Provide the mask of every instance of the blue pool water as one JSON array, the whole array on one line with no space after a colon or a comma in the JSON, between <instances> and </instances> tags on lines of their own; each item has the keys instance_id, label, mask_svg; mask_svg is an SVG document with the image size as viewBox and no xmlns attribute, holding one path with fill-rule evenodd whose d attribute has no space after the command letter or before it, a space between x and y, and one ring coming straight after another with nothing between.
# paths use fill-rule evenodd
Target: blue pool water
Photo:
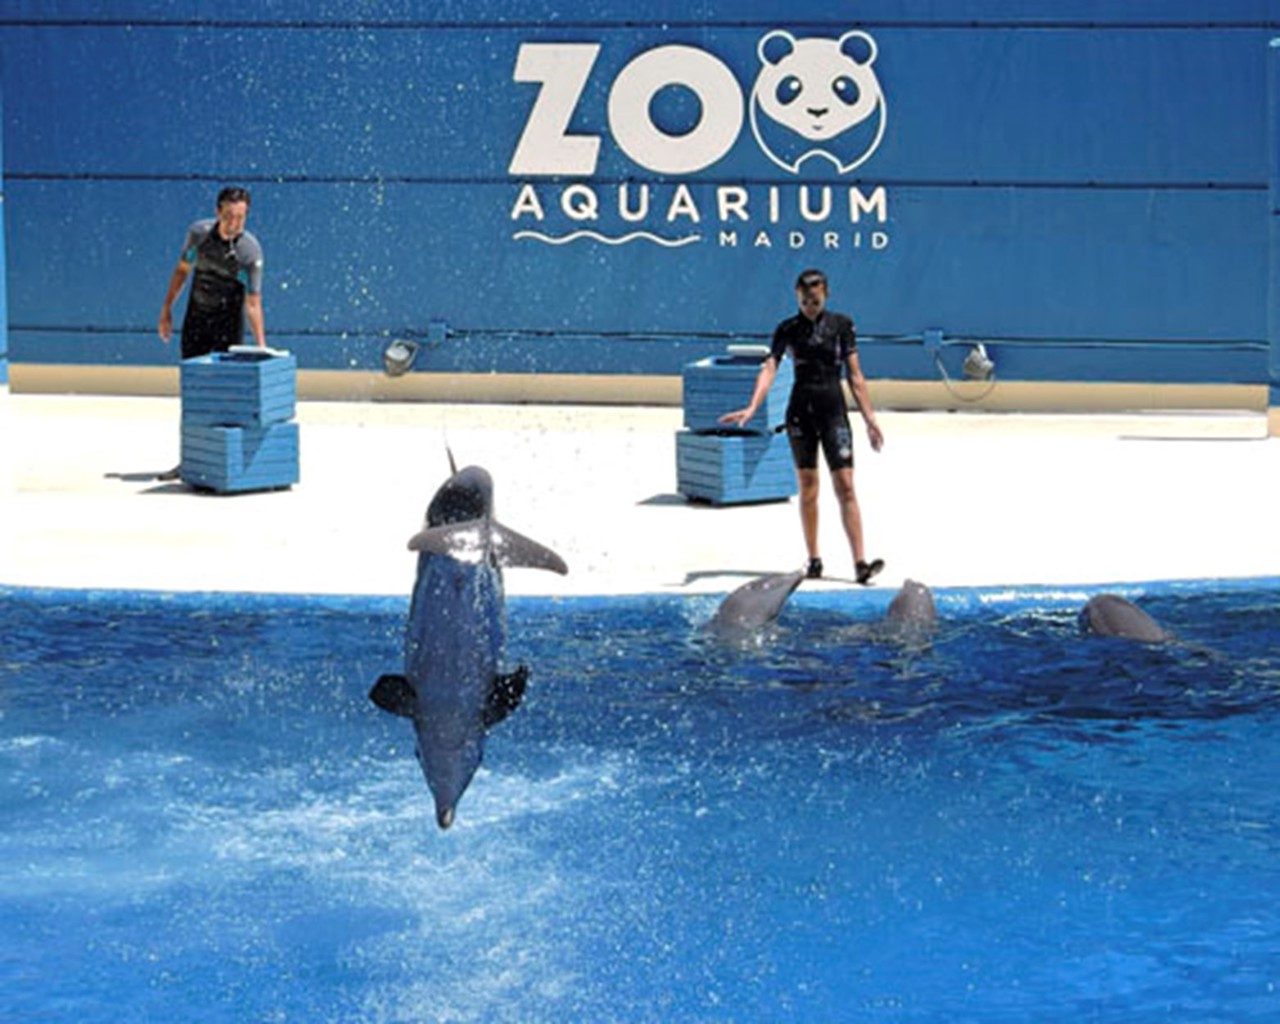
<instances>
[{"instance_id":1,"label":"blue pool water","mask_svg":"<svg viewBox=\"0 0 1280 1024\"><path fill-rule=\"evenodd\" d=\"M765 644L721 647L698 635L714 597L513 601L509 653L534 669L525 705L490 735L486 758L449 833L438 833L408 727L366 701L372 680L399 667L403 602L0 592L0 1020L102 1021L1274 1021L1280 1018L1280 582L1228 589L1163 588L1141 602L1183 641L1157 649L1078 635L1072 595L941 594L945 625L929 645L900 645L873 626L880 596L798 594Z\"/></svg>"}]
</instances>

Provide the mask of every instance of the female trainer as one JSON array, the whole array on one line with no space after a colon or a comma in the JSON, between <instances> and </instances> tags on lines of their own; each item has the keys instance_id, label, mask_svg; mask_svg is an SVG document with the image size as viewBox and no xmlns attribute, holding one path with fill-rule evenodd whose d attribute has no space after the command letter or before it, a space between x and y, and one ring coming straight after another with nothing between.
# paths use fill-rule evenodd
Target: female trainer
<instances>
[{"instance_id":1,"label":"female trainer","mask_svg":"<svg viewBox=\"0 0 1280 1024\"><path fill-rule=\"evenodd\" d=\"M769 356L761 366L749 405L721 416L720 423L742 427L752 418L770 390L782 358L789 350L794 361L795 377L786 415L786 426L798 478L801 521L809 559L807 574L812 579L824 574L818 547L818 494L817 448L821 444L841 509L842 522L852 550L858 583L868 585L884 565L882 559L866 560L860 512L854 487L852 434L840 380L842 365L848 368L850 382L873 450L880 451L884 437L875 419L866 382L860 369L852 319L827 309L828 285L824 272L810 268L799 275L795 288L800 312L776 326Z\"/></svg>"}]
</instances>

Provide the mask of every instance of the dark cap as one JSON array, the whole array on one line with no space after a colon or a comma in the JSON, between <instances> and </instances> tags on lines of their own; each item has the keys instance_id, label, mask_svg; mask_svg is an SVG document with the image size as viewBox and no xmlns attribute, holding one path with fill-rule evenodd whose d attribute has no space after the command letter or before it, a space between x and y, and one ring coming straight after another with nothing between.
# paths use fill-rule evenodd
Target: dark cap
<instances>
[{"instance_id":1,"label":"dark cap","mask_svg":"<svg viewBox=\"0 0 1280 1024\"><path fill-rule=\"evenodd\" d=\"M826 276L821 270L814 268L810 268L801 272L796 281L795 287L798 289L804 287L811 287L820 284L827 288L828 284Z\"/></svg>"}]
</instances>

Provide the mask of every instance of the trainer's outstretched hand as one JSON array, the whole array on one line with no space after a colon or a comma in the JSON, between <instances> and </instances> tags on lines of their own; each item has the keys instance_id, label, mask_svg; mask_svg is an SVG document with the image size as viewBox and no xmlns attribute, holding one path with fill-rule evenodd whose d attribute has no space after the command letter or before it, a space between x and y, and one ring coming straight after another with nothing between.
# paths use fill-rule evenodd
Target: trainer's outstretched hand
<instances>
[{"instance_id":1,"label":"trainer's outstretched hand","mask_svg":"<svg viewBox=\"0 0 1280 1024\"><path fill-rule=\"evenodd\" d=\"M721 416L718 422L722 424L736 426L742 428L755 414L756 410L749 407L744 408L732 411Z\"/></svg>"}]
</instances>

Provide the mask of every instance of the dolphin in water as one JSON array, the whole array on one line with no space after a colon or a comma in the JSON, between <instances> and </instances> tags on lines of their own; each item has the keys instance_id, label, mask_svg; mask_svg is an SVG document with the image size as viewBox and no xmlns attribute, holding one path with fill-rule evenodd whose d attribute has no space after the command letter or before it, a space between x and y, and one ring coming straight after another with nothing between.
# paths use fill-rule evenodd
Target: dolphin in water
<instances>
[{"instance_id":1,"label":"dolphin in water","mask_svg":"<svg viewBox=\"0 0 1280 1024\"><path fill-rule=\"evenodd\" d=\"M715 615L705 626L705 630L723 639L741 639L775 621L785 603L806 576L804 570L787 573L766 575L752 580L727 595L718 608Z\"/></svg>"},{"instance_id":2,"label":"dolphin in water","mask_svg":"<svg viewBox=\"0 0 1280 1024\"><path fill-rule=\"evenodd\" d=\"M907 578L893 597L880 622L872 628L871 635L881 641L896 645L904 657L891 660L887 665L896 668L902 677L915 674L912 660L913 656L923 654L930 647L937 625L937 612L932 592L927 585Z\"/></svg>"},{"instance_id":3,"label":"dolphin in water","mask_svg":"<svg viewBox=\"0 0 1280 1024\"><path fill-rule=\"evenodd\" d=\"M885 621L891 625L899 628L924 629L933 627L937 620L936 608L932 592L928 586L912 579L906 579L891 601L885 614Z\"/></svg>"},{"instance_id":4,"label":"dolphin in water","mask_svg":"<svg viewBox=\"0 0 1280 1024\"><path fill-rule=\"evenodd\" d=\"M453 823L457 804L481 762L486 732L519 706L530 673L524 665L505 675L499 671L504 652L506 628L502 566L523 566L567 573L567 567L558 554L502 525L493 518L493 480L485 469L473 466L457 471L450 455L452 474L436 493L428 506L424 528L409 541L409 549L420 553L406 631L404 675L381 675L369 697L382 710L411 720L417 738L415 751L435 803L437 824L445 830Z\"/></svg>"},{"instance_id":5,"label":"dolphin in water","mask_svg":"<svg viewBox=\"0 0 1280 1024\"><path fill-rule=\"evenodd\" d=\"M1115 594L1103 593L1090 598L1079 613L1079 622L1083 631L1105 636L1120 637L1147 643L1159 643L1173 639L1172 635L1161 627L1152 617L1131 602Z\"/></svg>"}]
</instances>

